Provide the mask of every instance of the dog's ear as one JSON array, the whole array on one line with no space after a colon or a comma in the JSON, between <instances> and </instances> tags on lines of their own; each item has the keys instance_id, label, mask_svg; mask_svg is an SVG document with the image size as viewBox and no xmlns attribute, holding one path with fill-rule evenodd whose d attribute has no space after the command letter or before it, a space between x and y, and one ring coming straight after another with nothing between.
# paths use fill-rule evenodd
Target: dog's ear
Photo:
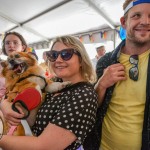
<instances>
[{"instance_id":1,"label":"dog's ear","mask_svg":"<svg viewBox=\"0 0 150 150\"><path fill-rule=\"evenodd\" d=\"M7 61L0 61L0 65L2 66L1 74L4 78L7 74L8 68L7 69L8 64Z\"/></svg>"},{"instance_id":2,"label":"dog's ear","mask_svg":"<svg viewBox=\"0 0 150 150\"><path fill-rule=\"evenodd\" d=\"M8 65L6 61L2 60L1 59L0 64L3 68L7 67L7 65Z\"/></svg>"}]
</instances>

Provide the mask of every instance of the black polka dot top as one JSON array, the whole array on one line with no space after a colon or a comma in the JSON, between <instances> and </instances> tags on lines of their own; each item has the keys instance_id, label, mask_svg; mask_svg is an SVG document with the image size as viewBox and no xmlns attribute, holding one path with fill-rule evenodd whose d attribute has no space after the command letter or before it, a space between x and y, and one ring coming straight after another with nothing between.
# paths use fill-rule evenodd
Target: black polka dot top
<instances>
[{"instance_id":1,"label":"black polka dot top","mask_svg":"<svg viewBox=\"0 0 150 150\"><path fill-rule=\"evenodd\" d=\"M54 95L54 94L47 93L46 96L44 103L43 103L38 112L35 124L32 128L33 133L37 136L39 136L47 125L49 124L47 123L52 123L68 130L69 130L76 135L77 139L77 140L67 147L66 150L76 150L83 142L88 133L91 131L94 125L96 116L96 113L98 105L98 97L93 87L90 83L84 82L80 82L65 88L61 91L59 95L55 96Z\"/></svg>"}]
</instances>

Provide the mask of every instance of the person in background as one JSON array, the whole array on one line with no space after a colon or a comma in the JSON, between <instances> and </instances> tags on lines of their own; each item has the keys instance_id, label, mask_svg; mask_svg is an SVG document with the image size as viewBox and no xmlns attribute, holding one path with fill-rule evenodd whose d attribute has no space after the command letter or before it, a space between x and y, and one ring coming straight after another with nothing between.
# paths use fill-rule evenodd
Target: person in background
<instances>
[{"instance_id":1,"label":"person in background","mask_svg":"<svg viewBox=\"0 0 150 150\"><path fill-rule=\"evenodd\" d=\"M20 33L16 32L9 32L5 34L3 39L2 42L2 53L7 56L8 56L13 52L28 52L33 54L36 58L37 60L38 58L36 54L34 50L33 52L33 49L27 46L27 44L24 38ZM4 91L5 87L4 89L5 85L4 85L5 83L3 78L2 80L4 81L1 83L0 92L2 87L2 91L3 91L0 95L1 95L1 99L4 95L2 95L6 93ZM0 78L1 80L1 76Z\"/></svg>"},{"instance_id":2,"label":"person in background","mask_svg":"<svg viewBox=\"0 0 150 150\"><path fill-rule=\"evenodd\" d=\"M93 60L92 58L92 63L94 68L96 68L96 65L98 61L101 57L105 55L106 49L105 51L105 46L103 45L96 48L96 50L97 54Z\"/></svg>"},{"instance_id":3,"label":"person in background","mask_svg":"<svg viewBox=\"0 0 150 150\"><path fill-rule=\"evenodd\" d=\"M98 61L103 55L104 57L106 51L105 49L105 46L103 45L104 46L100 46L96 48L97 53L97 57Z\"/></svg>"},{"instance_id":4,"label":"person in background","mask_svg":"<svg viewBox=\"0 0 150 150\"><path fill-rule=\"evenodd\" d=\"M5 34L2 42L2 50L3 54L7 56L11 54L12 52L16 51L21 52L21 51L25 52L27 47L27 44L25 40L22 35L16 32L9 32Z\"/></svg>"},{"instance_id":5,"label":"person in background","mask_svg":"<svg viewBox=\"0 0 150 150\"><path fill-rule=\"evenodd\" d=\"M14 52L28 52L33 54L36 58L38 61L38 58L34 49L30 47L29 48L24 38L20 33L16 32L9 32L5 34L3 39L2 42L2 53L7 56L9 56L12 52L16 51Z\"/></svg>"},{"instance_id":6,"label":"person in background","mask_svg":"<svg viewBox=\"0 0 150 150\"><path fill-rule=\"evenodd\" d=\"M7 56L11 54L12 52L16 51L20 52L21 51L26 51L27 45L27 44L24 38L23 37L23 36L16 32L9 32L7 33L6 33L2 41L2 53ZM2 98L5 94L5 79L2 77L0 77L1 82L0 89L0 98ZM2 67L1 65L1 69L2 71Z\"/></svg>"},{"instance_id":7,"label":"person in background","mask_svg":"<svg viewBox=\"0 0 150 150\"><path fill-rule=\"evenodd\" d=\"M97 121L94 130L86 140L85 145L84 143L85 150L98 150L100 145L100 150L150 150L150 0L125 0L123 6L124 12L124 16L120 19L122 27L126 30L126 40L123 40L117 48L113 51L108 53L98 61L96 71L99 79L95 87L97 91L99 98L99 107L97 115Z\"/></svg>"},{"instance_id":8,"label":"person in background","mask_svg":"<svg viewBox=\"0 0 150 150\"><path fill-rule=\"evenodd\" d=\"M53 150L76 150L84 141L84 140L93 127L95 122L97 109L98 105L98 96L94 88L93 84L96 80L96 74L93 68L87 53L83 45L80 40L74 37L70 36L62 36L64 37L59 37L53 40L51 50L46 52L47 57L53 70L56 75L64 81L70 81L71 85L65 88L57 93L48 93L46 94L44 103L41 106L38 111L35 123L32 128L32 130L35 136L13 136L3 135L0 141L0 147L4 149L11 150L35 150L39 149L48 150L52 149ZM7 119L12 125L16 125L16 120L20 120L22 116L21 111L20 113L14 114L8 117ZM3 100L1 103L1 108L3 113L5 114L7 110L4 109L7 102L7 100Z\"/></svg>"}]
</instances>

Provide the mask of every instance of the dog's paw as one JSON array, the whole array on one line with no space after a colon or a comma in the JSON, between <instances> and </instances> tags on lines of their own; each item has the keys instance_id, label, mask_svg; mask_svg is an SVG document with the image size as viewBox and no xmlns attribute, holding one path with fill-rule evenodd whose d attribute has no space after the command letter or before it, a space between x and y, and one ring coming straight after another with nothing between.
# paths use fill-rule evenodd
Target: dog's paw
<instances>
[{"instance_id":1,"label":"dog's paw","mask_svg":"<svg viewBox=\"0 0 150 150\"><path fill-rule=\"evenodd\" d=\"M45 89L46 92L54 93L59 91L66 87L70 86L71 84L71 82L69 81L65 81L67 82L52 82L51 84L47 85L47 87Z\"/></svg>"},{"instance_id":2,"label":"dog's paw","mask_svg":"<svg viewBox=\"0 0 150 150\"><path fill-rule=\"evenodd\" d=\"M59 86L60 89L58 90L62 90L63 88L68 87L72 84L70 81L66 81L64 82L60 82L60 88Z\"/></svg>"}]
</instances>

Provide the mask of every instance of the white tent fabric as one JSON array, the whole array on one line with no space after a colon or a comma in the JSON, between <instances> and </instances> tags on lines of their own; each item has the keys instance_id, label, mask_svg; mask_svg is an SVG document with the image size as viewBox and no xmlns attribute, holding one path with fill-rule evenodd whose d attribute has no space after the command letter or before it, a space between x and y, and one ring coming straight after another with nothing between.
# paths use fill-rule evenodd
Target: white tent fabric
<instances>
[{"instance_id":1,"label":"white tent fabric","mask_svg":"<svg viewBox=\"0 0 150 150\"><path fill-rule=\"evenodd\" d=\"M82 37L83 43L85 44L89 44L104 43L111 40L115 43L115 30L120 24L120 18L123 14L122 7L124 0L12 0L0 0L0 42L1 42L5 33L10 31L14 31L18 32L22 34L29 45L35 49L44 49L49 48L49 44L52 38L63 35L74 35L78 37ZM102 37L98 39L97 37L100 37L105 31L109 31L106 33L109 33L106 39L102 38ZM91 35L96 39L93 41L89 40ZM115 48L115 45L111 46ZM90 57L94 57L95 53L94 55Z\"/></svg>"}]
</instances>

